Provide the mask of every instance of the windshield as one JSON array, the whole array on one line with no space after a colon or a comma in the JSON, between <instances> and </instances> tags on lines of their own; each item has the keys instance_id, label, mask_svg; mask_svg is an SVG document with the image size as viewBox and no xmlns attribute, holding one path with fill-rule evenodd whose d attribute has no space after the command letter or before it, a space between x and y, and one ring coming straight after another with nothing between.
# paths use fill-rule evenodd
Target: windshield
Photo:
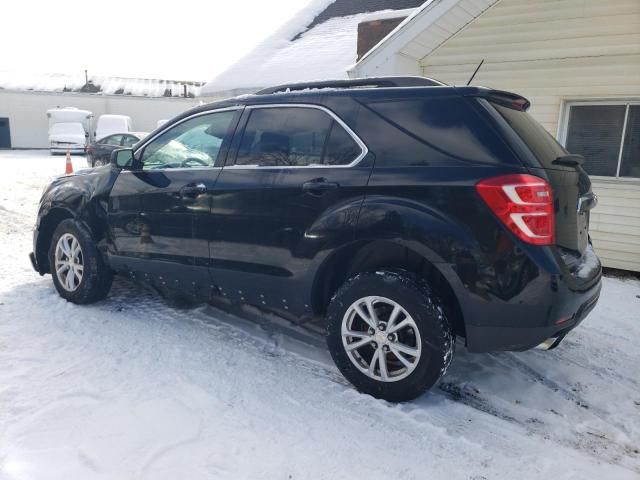
<instances>
[{"instance_id":1,"label":"windshield","mask_svg":"<svg viewBox=\"0 0 640 480\"><path fill-rule=\"evenodd\" d=\"M85 132L83 127L81 123L55 123L49 130L49 135L69 134L80 135L84 136Z\"/></svg>"}]
</instances>

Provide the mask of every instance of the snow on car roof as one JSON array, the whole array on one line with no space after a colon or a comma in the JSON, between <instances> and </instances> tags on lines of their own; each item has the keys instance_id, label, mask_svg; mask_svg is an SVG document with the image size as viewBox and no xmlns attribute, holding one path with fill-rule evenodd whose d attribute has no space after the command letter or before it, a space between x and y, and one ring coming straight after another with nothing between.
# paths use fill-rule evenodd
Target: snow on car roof
<instances>
[{"instance_id":1,"label":"snow on car roof","mask_svg":"<svg viewBox=\"0 0 640 480\"><path fill-rule=\"evenodd\" d=\"M279 30L234 65L203 86L200 95L224 95L250 92L258 90L266 86L288 83L347 78L347 68L356 62L358 24L362 22L409 16L415 9L390 10L390 9L330 18L301 33L301 26L309 25L316 15L332 2L325 0L316 0Z\"/></svg>"}]
</instances>

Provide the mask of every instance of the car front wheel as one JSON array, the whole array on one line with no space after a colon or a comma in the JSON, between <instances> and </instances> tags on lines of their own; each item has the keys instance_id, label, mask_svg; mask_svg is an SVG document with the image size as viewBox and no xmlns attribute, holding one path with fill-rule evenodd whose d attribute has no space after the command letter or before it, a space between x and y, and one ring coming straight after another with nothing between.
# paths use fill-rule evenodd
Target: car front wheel
<instances>
[{"instance_id":1,"label":"car front wheel","mask_svg":"<svg viewBox=\"0 0 640 480\"><path fill-rule=\"evenodd\" d=\"M330 352L336 364L344 376L360 391L385 400L397 402L414 399L435 384L445 372L452 358L455 341L442 304L423 280L408 272L398 271L380 271L359 274L346 281L332 299L327 312L327 341Z\"/></svg>"},{"instance_id":2,"label":"car front wheel","mask_svg":"<svg viewBox=\"0 0 640 480\"><path fill-rule=\"evenodd\" d=\"M54 232L49 251L49 261L54 285L60 296L73 303L84 304L95 302L106 297L111 287L112 276L95 244L93 237L88 227L82 222L70 219L66 219L59 224Z\"/></svg>"}]
</instances>

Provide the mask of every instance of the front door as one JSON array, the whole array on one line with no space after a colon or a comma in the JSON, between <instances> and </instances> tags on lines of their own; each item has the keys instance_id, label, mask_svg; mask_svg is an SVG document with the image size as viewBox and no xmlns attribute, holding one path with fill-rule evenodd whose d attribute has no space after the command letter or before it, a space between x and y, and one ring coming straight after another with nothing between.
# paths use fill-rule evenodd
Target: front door
<instances>
[{"instance_id":1,"label":"front door","mask_svg":"<svg viewBox=\"0 0 640 480\"><path fill-rule=\"evenodd\" d=\"M0 148L11 148L10 127L9 118L0 118Z\"/></svg>"},{"instance_id":2,"label":"front door","mask_svg":"<svg viewBox=\"0 0 640 480\"><path fill-rule=\"evenodd\" d=\"M224 161L226 146L237 113L234 109L217 112L199 115L183 120L144 144L135 153L137 168L120 173L110 195L109 216L114 249L112 262L117 268L140 273L163 285L180 289L201 288L203 284L209 285L207 266L209 255L208 238L196 235L194 229L197 217L210 215L210 199L207 192L212 191L220 171L217 161Z\"/></svg>"},{"instance_id":3,"label":"front door","mask_svg":"<svg viewBox=\"0 0 640 480\"><path fill-rule=\"evenodd\" d=\"M307 297L319 259L334 241L342 241L353 231L371 168L371 162L360 162L366 154L366 147L337 117L322 107L310 105L254 106L246 109L235 158L228 158L214 191L212 213L215 230L211 247L212 277L225 296L261 306L283 309L298 315L310 310L311 300Z\"/></svg>"}]
</instances>

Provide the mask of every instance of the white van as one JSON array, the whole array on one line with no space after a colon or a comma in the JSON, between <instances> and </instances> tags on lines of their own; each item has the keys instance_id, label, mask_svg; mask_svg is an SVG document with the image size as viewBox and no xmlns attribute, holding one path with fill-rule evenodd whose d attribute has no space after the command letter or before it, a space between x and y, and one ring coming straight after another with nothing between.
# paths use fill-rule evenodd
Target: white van
<instances>
[{"instance_id":1,"label":"white van","mask_svg":"<svg viewBox=\"0 0 640 480\"><path fill-rule=\"evenodd\" d=\"M84 153L89 140L89 136L92 129L93 113L89 111L80 109L73 107L65 107L46 110L49 123L49 127L48 134L51 154L71 152L69 153Z\"/></svg>"},{"instance_id":2,"label":"white van","mask_svg":"<svg viewBox=\"0 0 640 480\"><path fill-rule=\"evenodd\" d=\"M109 135L117 133L125 133L133 131L132 124L132 120L129 116L121 115L106 114L99 117L96 124L95 140L98 141Z\"/></svg>"}]
</instances>

